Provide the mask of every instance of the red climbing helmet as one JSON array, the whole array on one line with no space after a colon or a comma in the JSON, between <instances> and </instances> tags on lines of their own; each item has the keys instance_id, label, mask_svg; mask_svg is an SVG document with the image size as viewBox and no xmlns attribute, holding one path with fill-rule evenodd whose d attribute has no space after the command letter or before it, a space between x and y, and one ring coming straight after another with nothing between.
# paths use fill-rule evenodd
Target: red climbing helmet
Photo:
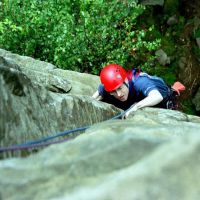
<instances>
[{"instance_id":1,"label":"red climbing helmet","mask_svg":"<svg viewBox=\"0 0 200 200\"><path fill-rule=\"evenodd\" d=\"M110 64L106 66L101 70L100 76L101 82L104 86L104 87L107 92L111 92L117 89L125 80L127 76L127 71L126 73L125 69L120 66L116 64Z\"/></svg>"}]
</instances>

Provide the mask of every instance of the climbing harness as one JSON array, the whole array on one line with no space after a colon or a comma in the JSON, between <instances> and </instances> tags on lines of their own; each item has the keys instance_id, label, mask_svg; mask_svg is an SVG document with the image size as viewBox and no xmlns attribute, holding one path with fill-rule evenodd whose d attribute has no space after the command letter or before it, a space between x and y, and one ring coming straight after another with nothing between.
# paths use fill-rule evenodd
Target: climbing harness
<instances>
[{"instance_id":1,"label":"climbing harness","mask_svg":"<svg viewBox=\"0 0 200 200\"><path fill-rule=\"evenodd\" d=\"M169 86L168 96L166 104L166 108L168 109L177 110L178 108L177 99L179 95L180 97L180 93L184 91L185 90L185 86L181 83L177 81L178 82L175 82L170 88Z\"/></svg>"}]
</instances>

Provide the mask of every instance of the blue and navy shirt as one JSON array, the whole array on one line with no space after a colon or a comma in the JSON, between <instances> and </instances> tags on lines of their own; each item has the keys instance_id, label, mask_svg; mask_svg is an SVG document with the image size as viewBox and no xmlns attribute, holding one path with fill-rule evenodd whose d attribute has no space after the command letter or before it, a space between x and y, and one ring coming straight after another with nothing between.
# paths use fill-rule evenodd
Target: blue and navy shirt
<instances>
[{"instance_id":1,"label":"blue and navy shirt","mask_svg":"<svg viewBox=\"0 0 200 200\"><path fill-rule=\"evenodd\" d=\"M150 91L155 90L155 89L159 91L163 97L164 101L168 97L169 89L169 88L164 81L160 78L156 76L151 76L146 73L141 72L136 78L133 74L131 80L129 76L129 93L128 98L127 100L123 102L117 99L113 96L106 92L103 85L99 86L98 90L103 99L102 101L115 105L115 106L124 110L128 109L129 107L135 103L140 101L146 97L147 97ZM165 105L161 103L157 105L155 106L157 107L165 107ZM134 71L136 69L133 69L133 73Z\"/></svg>"}]
</instances>

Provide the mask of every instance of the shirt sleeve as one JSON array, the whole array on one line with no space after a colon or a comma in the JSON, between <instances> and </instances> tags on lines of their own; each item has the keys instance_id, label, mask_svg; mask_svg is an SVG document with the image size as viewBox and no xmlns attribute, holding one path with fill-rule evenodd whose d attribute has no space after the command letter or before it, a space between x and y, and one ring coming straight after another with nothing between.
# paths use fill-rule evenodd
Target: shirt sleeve
<instances>
[{"instance_id":1,"label":"shirt sleeve","mask_svg":"<svg viewBox=\"0 0 200 200\"><path fill-rule=\"evenodd\" d=\"M105 90L103 85L101 83L98 87L98 91L101 96L103 97L105 93Z\"/></svg>"},{"instance_id":2,"label":"shirt sleeve","mask_svg":"<svg viewBox=\"0 0 200 200\"><path fill-rule=\"evenodd\" d=\"M136 92L142 92L144 96L148 96L149 92L155 89L158 90L158 89L153 81L147 76L142 76L138 77L134 84L134 85Z\"/></svg>"}]
</instances>

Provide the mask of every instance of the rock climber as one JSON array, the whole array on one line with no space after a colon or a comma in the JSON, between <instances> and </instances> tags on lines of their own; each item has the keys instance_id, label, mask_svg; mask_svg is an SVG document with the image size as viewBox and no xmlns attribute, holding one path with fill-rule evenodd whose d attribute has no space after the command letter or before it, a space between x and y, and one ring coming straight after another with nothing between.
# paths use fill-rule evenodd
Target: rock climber
<instances>
[{"instance_id":1,"label":"rock climber","mask_svg":"<svg viewBox=\"0 0 200 200\"><path fill-rule=\"evenodd\" d=\"M176 82L172 87L168 86L163 80L162 78L156 76L152 76L146 73L142 72L138 69L134 68L131 70L127 71L121 66L117 64L108 64L101 70L100 75L101 84L99 86L97 91L93 94L93 98L97 100L103 101L114 105L117 107L127 111L123 117L123 118L127 118L130 113L144 107L153 106L161 108L172 109L176 109L177 107L176 97L181 94L179 93L186 89L180 82Z\"/></svg>"}]
</instances>

